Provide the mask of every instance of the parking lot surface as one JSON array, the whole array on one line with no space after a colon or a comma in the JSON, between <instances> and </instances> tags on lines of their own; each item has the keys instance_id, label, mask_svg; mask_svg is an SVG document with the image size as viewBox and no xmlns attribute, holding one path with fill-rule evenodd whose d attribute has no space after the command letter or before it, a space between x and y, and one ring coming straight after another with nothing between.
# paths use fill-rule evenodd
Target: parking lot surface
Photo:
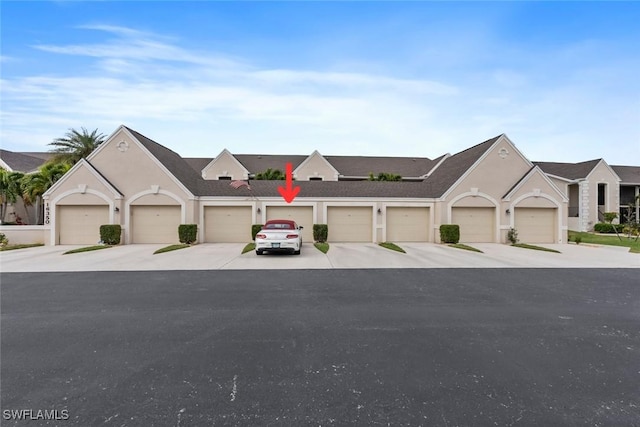
<instances>
[{"instance_id":1,"label":"parking lot surface","mask_svg":"<svg viewBox=\"0 0 640 427\"><path fill-rule=\"evenodd\" d=\"M154 251L164 246L148 244L124 245L96 251L62 255L67 251L81 246L51 246L0 252L0 266L3 272L88 271L176 270L245 269L315 269L338 268L527 268L531 267L548 268L640 268L640 254L629 253L627 248L608 246L597 246L566 244L550 244L541 246L559 250L560 254L513 247L501 244L478 243L472 245L485 253L477 253L432 243L398 243L407 253L394 252L374 244L331 243L329 252L325 255L309 243L303 244L302 255L276 254L257 255L252 251L241 255L244 244L199 244L185 249L154 255Z\"/></svg>"},{"instance_id":2,"label":"parking lot surface","mask_svg":"<svg viewBox=\"0 0 640 427\"><path fill-rule=\"evenodd\" d=\"M640 418L640 291L635 270L623 269L380 269L91 272L81 273L1 273L1 409L66 410L70 419L51 423L2 420L2 426L40 425L115 426L289 425L300 426L338 425L449 426L459 425L590 426L635 426Z\"/></svg>"}]
</instances>

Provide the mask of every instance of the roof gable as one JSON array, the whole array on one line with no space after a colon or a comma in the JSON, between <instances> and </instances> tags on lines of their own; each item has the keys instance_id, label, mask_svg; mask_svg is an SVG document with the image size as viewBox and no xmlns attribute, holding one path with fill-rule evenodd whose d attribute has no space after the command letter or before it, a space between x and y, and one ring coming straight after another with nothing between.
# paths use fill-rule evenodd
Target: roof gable
<instances>
[{"instance_id":1,"label":"roof gable","mask_svg":"<svg viewBox=\"0 0 640 427\"><path fill-rule=\"evenodd\" d=\"M316 166L318 165L322 166L318 169L328 169L332 174L333 179L337 180L340 174L332 164L316 150L312 154L307 157L300 165L295 168L293 172L294 176L298 177L300 175L315 175L312 173L308 173L304 174L303 171L307 166L311 166L312 163L316 162ZM303 179L307 177L302 176Z\"/></svg>"},{"instance_id":2,"label":"roof gable","mask_svg":"<svg viewBox=\"0 0 640 427\"><path fill-rule=\"evenodd\" d=\"M503 200L509 201L514 194L518 192L519 189L535 176L541 177L556 193L564 201L568 201L568 198L566 196L537 165L533 165L527 173L523 175L521 179L503 196Z\"/></svg>"},{"instance_id":3,"label":"roof gable","mask_svg":"<svg viewBox=\"0 0 640 427\"><path fill-rule=\"evenodd\" d=\"M202 169L202 178L207 179L215 179L216 176L208 177L212 170L215 170L216 165L218 165L222 162L229 161L241 170L244 179L247 179L250 173L244 165L231 153L225 148L225 149L208 164ZM239 179L239 177L234 177L235 179Z\"/></svg>"},{"instance_id":4,"label":"roof gable","mask_svg":"<svg viewBox=\"0 0 640 427\"><path fill-rule=\"evenodd\" d=\"M180 184L193 195L197 194L199 176L189 165L183 158L173 151L137 132L125 126L125 127L147 150L151 155L157 159L166 170L178 180Z\"/></svg>"},{"instance_id":5,"label":"roof gable","mask_svg":"<svg viewBox=\"0 0 640 427\"><path fill-rule=\"evenodd\" d=\"M85 169L109 190L113 194L115 199L119 199L123 198L123 194L87 160L83 158L81 159L70 169L43 194L44 199L54 192L59 188L64 185L66 181L70 179L78 170Z\"/></svg>"},{"instance_id":6,"label":"roof gable","mask_svg":"<svg viewBox=\"0 0 640 427\"><path fill-rule=\"evenodd\" d=\"M427 192L431 197L441 197L457 183L499 139L502 134L455 154L445 159L438 168L435 169L425 181Z\"/></svg>"}]
</instances>

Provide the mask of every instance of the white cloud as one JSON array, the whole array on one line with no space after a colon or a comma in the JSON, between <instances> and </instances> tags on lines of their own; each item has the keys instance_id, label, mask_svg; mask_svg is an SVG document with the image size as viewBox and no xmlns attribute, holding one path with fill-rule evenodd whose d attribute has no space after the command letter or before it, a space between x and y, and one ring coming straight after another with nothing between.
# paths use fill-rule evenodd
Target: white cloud
<instances>
[{"instance_id":1,"label":"white cloud","mask_svg":"<svg viewBox=\"0 0 640 427\"><path fill-rule=\"evenodd\" d=\"M214 157L224 146L237 153L310 153L316 148L324 154L402 155L436 157L447 152L456 152L503 132L508 134L525 154L535 160L576 161L603 156L613 163L629 162L628 155L613 156L601 143L603 134L619 140L640 137L640 130L631 117L638 112L638 103L628 103L634 97L611 90L620 84L601 79L616 73L615 63L610 69L586 67L574 72L569 84L555 86L551 80L541 88L528 70L500 65L494 69L454 70L443 80L352 72L343 72L260 66L225 53L195 51L181 45L179 40L124 27L101 25L83 26L84 30L103 31L115 38L99 43L35 46L53 55L70 55L88 63L64 75L45 74L2 79L2 142L15 149L36 143L46 150L46 144L72 127L98 128L107 135L120 124L126 124L185 156Z\"/></svg>"}]
</instances>

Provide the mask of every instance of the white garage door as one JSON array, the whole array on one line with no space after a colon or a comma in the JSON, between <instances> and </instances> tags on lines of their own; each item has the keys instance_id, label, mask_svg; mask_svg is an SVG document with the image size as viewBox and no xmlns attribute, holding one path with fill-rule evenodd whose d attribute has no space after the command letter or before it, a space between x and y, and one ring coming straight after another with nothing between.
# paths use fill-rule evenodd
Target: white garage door
<instances>
[{"instance_id":1,"label":"white garage door","mask_svg":"<svg viewBox=\"0 0 640 427\"><path fill-rule=\"evenodd\" d=\"M553 208L515 208L515 217L514 221L518 236L519 241L525 243L555 243L557 234L556 225L557 210Z\"/></svg>"},{"instance_id":2,"label":"white garage door","mask_svg":"<svg viewBox=\"0 0 640 427\"><path fill-rule=\"evenodd\" d=\"M458 224L460 227L460 242L472 243L475 242L495 242L495 208L477 207L454 207L452 210L452 224Z\"/></svg>"},{"instance_id":3,"label":"white garage door","mask_svg":"<svg viewBox=\"0 0 640 427\"><path fill-rule=\"evenodd\" d=\"M130 225L131 229L132 243L175 243L179 242L178 231L178 227L181 223L181 206L146 205L142 206L131 206L131 218Z\"/></svg>"},{"instance_id":4,"label":"white garage door","mask_svg":"<svg viewBox=\"0 0 640 427\"><path fill-rule=\"evenodd\" d=\"M58 216L57 221L59 225L59 233L58 244L87 244L92 245L97 244L100 240L100 234L99 230L100 226L109 223L109 207L106 205L63 205L58 207Z\"/></svg>"},{"instance_id":5,"label":"white garage door","mask_svg":"<svg viewBox=\"0 0 640 427\"><path fill-rule=\"evenodd\" d=\"M251 206L206 206L204 210L205 234L205 242L226 243L246 243L251 241L252 210Z\"/></svg>"},{"instance_id":6,"label":"white garage door","mask_svg":"<svg viewBox=\"0 0 640 427\"><path fill-rule=\"evenodd\" d=\"M303 226L303 242L313 242L313 208L310 206L267 206L266 216L267 220L276 219L289 219L294 221L299 225Z\"/></svg>"},{"instance_id":7,"label":"white garage door","mask_svg":"<svg viewBox=\"0 0 640 427\"><path fill-rule=\"evenodd\" d=\"M372 219L373 207L328 207L328 216L327 220L328 228L328 240L331 242L372 242Z\"/></svg>"},{"instance_id":8,"label":"white garage door","mask_svg":"<svg viewBox=\"0 0 640 427\"><path fill-rule=\"evenodd\" d=\"M429 208L423 207L386 207L386 240L392 242L424 242L428 241L429 233Z\"/></svg>"}]
</instances>

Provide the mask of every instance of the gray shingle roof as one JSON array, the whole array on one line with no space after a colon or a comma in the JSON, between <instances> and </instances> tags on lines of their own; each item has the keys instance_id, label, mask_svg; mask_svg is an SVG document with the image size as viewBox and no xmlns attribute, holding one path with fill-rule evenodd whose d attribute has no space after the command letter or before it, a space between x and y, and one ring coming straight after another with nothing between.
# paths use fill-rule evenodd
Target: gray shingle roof
<instances>
[{"instance_id":1,"label":"gray shingle roof","mask_svg":"<svg viewBox=\"0 0 640 427\"><path fill-rule=\"evenodd\" d=\"M22 172L32 172L39 168L47 159L25 153L14 152L6 150L0 149L0 157L13 171Z\"/></svg>"},{"instance_id":2,"label":"gray shingle roof","mask_svg":"<svg viewBox=\"0 0 640 427\"><path fill-rule=\"evenodd\" d=\"M294 169L302 163L308 156L300 155L270 155L248 154L239 154L234 156L250 173L255 174L263 172L270 168L273 169L277 169L283 172L285 171L286 163L291 162Z\"/></svg>"},{"instance_id":3,"label":"gray shingle roof","mask_svg":"<svg viewBox=\"0 0 640 427\"><path fill-rule=\"evenodd\" d=\"M32 157L36 157L46 161L54 157L56 153L48 152L20 152L18 153L28 155Z\"/></svg>"},{"instance_id":4,"label":"gray shingle roof","mask_svg":"<svg viewBox=\"0 0 640 427\"><path fill-rule=\"evenodd\" d=\"M181 157L173 151L161 145L132 129L125 127L146 149L150 151L153 156L157 159L194 195L198 195L199 182L203 180L200 175Z\"/></svg>"},{"instance_id":5,"label":"gray shingle roof","mask_svg":"<svg viewBox=\"0 0 640 427\"><path fill-rule=\"evenodd\" d=\"M447 159L425 180L424 184L426 188L426 197L440 197L491 147L491 146L503 135L499 135L470 148L455 154Z\"/></svg>"},{"instance_id":6,"label":"gray shingle roof","mask_svg":"<svg viewBox=\"0 0 640 427\"><path fill-rule=\"evenodd\" d=\"M202 171L213 159L214 158L183 158L187 164L191 167L200 175Z\"/></svg>"},{"instance_id":7,"label":"gray shingle roof","mask_svg":"<svg viewBox=\"0 0 640 427\"><path fill-rule=\"evenodd\" d=\"M378 157L356 156L324 156L341 175L355 177L365 177L372 173L376 175L382 172L391 173L407 177L419 177L428 173L435 163L430 158L396 157Z\"/></svg>"},{"instance_id":8,"label":"gray shingle roof","mask_svg":"<svg viewBox=\"0 0 640 427\"><path fill-rule=\"evenodd\" d=\"M546 162L533 162L534 164L539 166L545 173L569 179L577 179L586 178L587 176L595 167L599 163L601 159L596 159L577 163L568 163Z\"/></svg>"},{"instance_id":9,"label":"gray shingle roof","mask_svg":"<svg viewBox=\"0 0 640 427\"><path fill-rule=\"evenodd\" d=\"M296 200L308 197L363 197L370 198L374 197L395 198L426 198L424 183L420 182L390 182L368 181L297 181L293 184L301 188ZM251 192L245 186L238 189L231 187L229 181L207 180L201 180L199 190L199 196L244 197L280 197L277 187L286 185L284 181L274 181L250 180Z\"/></svg>"},{"instance_id":10,"label":"gray shingle roof","mask_svg":"<svg viewBox=\"0 0 640 427\"><path fill-rule=\"evenodd\" d=\"M611 167L621 179L621 184L627 184L640 185L640 166L632 166L616 165L612 165Z\"/></svg>"}]
</instances>

